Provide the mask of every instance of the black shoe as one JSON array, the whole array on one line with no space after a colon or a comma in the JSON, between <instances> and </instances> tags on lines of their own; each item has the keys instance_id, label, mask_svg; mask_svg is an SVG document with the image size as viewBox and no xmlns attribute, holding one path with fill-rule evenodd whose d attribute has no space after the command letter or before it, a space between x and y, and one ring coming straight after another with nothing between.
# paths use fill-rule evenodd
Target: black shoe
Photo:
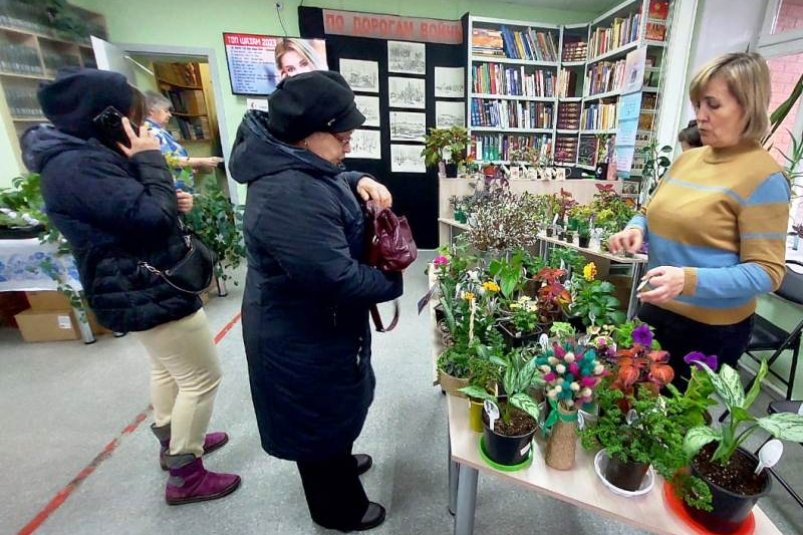
<instances>
[{"instance_id":1,"label":"black shoe","mask_svg":"<svg viewBox=\"0 0 803 535\"><path fill-rule=\"evenodd\" d=\"M357 471L358 475L361 475L368 471L372 466L373 462L371 456L366 454L354 454L353 456L357 463Z\"/></svg>"},{"instance_id":2,"label":"black shoe","mask_svg":"<svg viewBox=\"0 0 803 535\"><path fill-rule=\"evenodd\" d=\"M369 502L368 507L359 524L353 528L353 531L364 531L372 529L380 525L384 522L386 515L386 509L381 505L374 502Z\"/></svg>"}]
</instances>

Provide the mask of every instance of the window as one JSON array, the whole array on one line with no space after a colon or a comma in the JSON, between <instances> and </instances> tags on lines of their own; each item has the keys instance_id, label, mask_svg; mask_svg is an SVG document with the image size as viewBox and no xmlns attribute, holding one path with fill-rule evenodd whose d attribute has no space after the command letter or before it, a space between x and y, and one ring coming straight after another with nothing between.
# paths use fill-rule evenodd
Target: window
<instances>
[{"instance_id":1,"label":"window","mask_svg":"<svg viewBox=\"0 0 803 535\"><path fill-rule=\"evenodd\" d=\"M801 53L776 57L767 60L770 70L772 86L772 95L769 110L773 111L788 98L803 73L803 51ZM791 141L790 132L795 133L796 137L800 138L800 133L796 133L795 124L800 108L800 103L790 111L784 121L770 140L772 147L771 152L778 162L785 167L790 163L783 155L790 155Z\"/></svg>"}]
</instances>

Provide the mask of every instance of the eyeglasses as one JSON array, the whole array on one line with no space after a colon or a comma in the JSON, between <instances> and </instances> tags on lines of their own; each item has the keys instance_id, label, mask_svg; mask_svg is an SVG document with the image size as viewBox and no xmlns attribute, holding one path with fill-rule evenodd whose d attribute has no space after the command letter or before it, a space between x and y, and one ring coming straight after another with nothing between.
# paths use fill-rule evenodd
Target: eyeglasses
<instances>
[{"instance_id":1,"label":"eyeglasses","mask_svg":"<svg viewBox=\"0 0 803 535\"><path fill-rule=\"evenodd\" d=\"M345 136L341 134L342 135L334 134L335 133L331 134L343 145L348 145L351 141L351 135L347 135Z\"/></svg>"}]
</instances>

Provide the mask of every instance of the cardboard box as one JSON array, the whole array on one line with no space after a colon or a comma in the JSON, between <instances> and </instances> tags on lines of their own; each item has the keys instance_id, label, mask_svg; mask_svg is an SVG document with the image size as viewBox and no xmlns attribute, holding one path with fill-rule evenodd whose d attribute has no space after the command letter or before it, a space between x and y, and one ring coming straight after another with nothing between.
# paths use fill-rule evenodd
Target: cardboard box
<instances>
[{"instance_id":1,"label":"cardboard box","mask_svg":"<svg viewBox=\"0 0 803 535\"><path fill-rule=\"evenodd\" d=\"M71 306L68 299L65 295L58 291L26 291L25 294L31 309L44 311L61 310L70 310Z\"/></svg>"},{"instance_id":2,"label":"cardboard box","mask_svg":"<svg viewBox=\"0 0 803 535\"><path fill-rule=\"evenodd\" d=\"M23 338L26 342L44 342L70 340L76 340L80 339L79 331L74 320L70 309L54 310L39 310L29 309L16 315L15 318Z\"/></svg>"}]
</instances>

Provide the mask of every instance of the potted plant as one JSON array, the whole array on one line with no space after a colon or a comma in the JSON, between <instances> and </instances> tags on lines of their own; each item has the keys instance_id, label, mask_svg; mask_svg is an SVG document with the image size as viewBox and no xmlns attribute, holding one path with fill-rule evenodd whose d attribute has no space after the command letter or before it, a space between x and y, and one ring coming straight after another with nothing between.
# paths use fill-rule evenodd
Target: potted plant
<instances>
[{"instance_id":1,"label":"potted plant","mask_svg":"<svg viewBox=\"0 0 803 535\"><path fill-rule=\"evenodd\" d=\"M591 232L588 220L581 220L577 222L578 244L579 248L588 248L590 244Z\"/></svg>"},{"instance_id":2,"label":"potted plant","mask_svg":"<svg viewBox=\"0 0 803 535\"><path fill-rule=\"evenodd\" d=\"M538 285L537 294L539 321L545 329L553 323L564 317L566 308L571 304L571 295L562 282L563 278L566 274L566 270L546 267L543 268L533 277Z\"/></svg>"},{"instance_id":3,"label":"potted plant","mask_svg":"<svg viewBox=\"0 0 803 535\"><path fill-rule=\"evenodd\" d=\"M466 129L458 126L447 128L431 128L424 138L425 144L421 154L425 159L425 164L430 167L438 165L439 169L439 177L444 178L457 176L458 168L469 160L467 149L471 143ZM452 168L447 168L451 164Z\"/></svg>"},{"instance_id":4,"label":"potted plant","mask_svg":"<svg viewBox=\"0 0 803 535\"><path fill-rule=\"evenodd\" d=\"M600 411L597 420L580 431L581 441L584 448L593 450L601 446L605 450L603 454L605 460L602 475L608 483L629 493L639 490L650 466L669 481L687 464L682 449L684 431L677 419L682 409L674 400L662 397L651 388L639 385L633 395L625 395L622 390L612 387L610 383L599 388L595 397Z\"/></svg>"},{"instance_id":5,"label":"potted plant","mask_svg":"<svg viewBox=\"0 0 803 535\"><path fill-rule=\"evenodd\" d=\"M545 349L535 359L543 381L549 412L544 424L544 430L548 437L546 453L546 465L561 470L568 470L574 465L578 408L592 400L593 392L605 373L605 368L597 358L596 351L591 347L579 344L572 338L553 342L551 348Z\"/></svg>"},{"instance_id":6,"label":"potted plant","mask_svg":"<svg viewBox=\"0 0 803 535\"><path fill-rule=\"evenodd\" d=\"M507 305L508 312L500 319L499 328L503 335L509 347L515 347L534 342L543 331L542 327L539 323L539 311L538 302L526 295L522 295L517 299Z\"/></svg>"},{"instance_id":7,"label":"potted plant","mask_svg":"<svg viewBox=\"0 0 803 535\"><path fill-rule=\"evenodd\" d=\"M725 420L720 427L700 426L689 429L684 440L684 451L690 460L692 473L703 480L709 488L712 496L710 508L689 505L686 493L684 506L693 518L715 533L730 533L739 528L749 515L758 499L770 492L771 480L766 470L756 474L757 457L741 446L748 437L760 428L776 438L796 442L803 442L803 415L780 413L758 418L751 415L748 411L759 395L761 384L768 371L767 362L763 360L750 391L745 393L738 372L726 364L722 365L719 372L715 372L702 361L697 364L708 374L717 396L728 412Z\"/></svg>"},{"instance_id":8,"label":"potted plant","mask_svg":"<svg viewBox=\"0 0 803 535\"><path fill-rule=\"evenodd\" d=\"M497 386L501 379L501 369L507 364L503 359L504 353L501 344L492 344L490 345L476 345L475 354L468 360L468 367L469 379L468 386L476 387L491 394L496 393ZM483 404L483 399L467 396L469 401L469 426L472 431L482 434L484 427L482 418Z\"/></svg>"},{"instance_id":9,"label":"potted plant","mask_svg":"<svg viewBox=\"0 0 803 535\"><path fill-rule=\"evenodd\" d=\"M528 392L539 380L535 361L525 349L514 349L505 355L503 360L502 385L504 393L491 394L485 389L475 386L469 386L461 389L462 393L473 398L491 402L491 406L496 414L489 414L487 410L483 411L484 432L481 443L482 453L492 462L506 467L519 466L523 467L531 454L532 440L535 433L540 412L538 406Z\"/></svg>"},{"instance_id":10,"label":"potted plant","mask_svg":"<svg viewBox=\"0 0 803 535\"><path fill-rule=\"evenodd\" d=\"M580 322L582 326L614 324L620 324L625 321L625 314L621 310L621 302L614 296L615 288L610 282L596 279L597 271L596 266L592 261L583 266L582 274L575 274L572 279L571 291L572 301L569 311L569 318Z\"/></svg>"}]
</instances>

